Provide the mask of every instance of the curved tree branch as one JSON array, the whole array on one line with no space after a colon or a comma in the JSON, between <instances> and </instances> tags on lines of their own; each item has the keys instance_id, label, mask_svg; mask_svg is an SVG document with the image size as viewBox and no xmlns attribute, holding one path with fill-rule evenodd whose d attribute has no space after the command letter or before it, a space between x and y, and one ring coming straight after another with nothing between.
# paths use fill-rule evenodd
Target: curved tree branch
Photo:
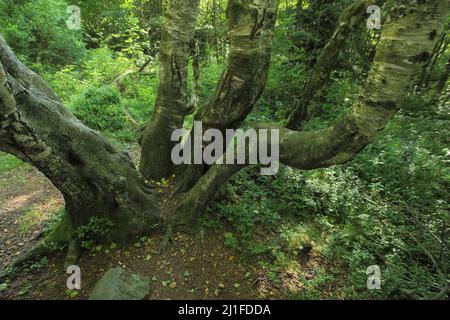
<instances>
[{"instance_id":1,"label":"curved tree branch","mask_svg":"<svg viewBox=\"0 0 450 320\"><path fill-rule=\"evenodd\" d=\"M372 0L359 0L347 7L342 14L335 32L322 51L317 61L310 72L307 80L303 86L300 96L296 102L294 108L288 118L286 127L292 130L302 130L308 121L313 117L314 111L312 107L312 103L316 97L320 96L325 89L328 83L330 75L339 61L338 57L343 48L347 44L351 34L365 26L365 20L367 19L366 10L369 5L374 4ZM381 6L386 1L380 0L376 3Z\"/></svg>"},{"instance_id":2,"label":"curved tree branch","mask_svg":"<svg viewBox=\"0 0 450 320\"><path fill-rule=\"evenodd\" d=\"M228 34L230 45L230 50L227 61L214 93L200 108L194 117L195 121L202 121L203 131L213 128L223 131L239 127L250 112L262 93L267 80L271 55L273 33L275 24L278 0L257 0L253 1L243 0L229 0L227 10L227 14L230 30ZM184 192L190 189L208 168L202 165L190 165L185 167L177 188L179 192Z\"/></svg>"},{"instance_id":3,"label":"curved tree branch","mask_svg":"<svg viewBox=\"0 0 450 320\"><path fill-rule=\"evenodd\" d=\"M391 9L389 22L385 24L373 64L368 76L367 82L358 99L345 117L333 126L327 129L310 132L291 131L285 128L280 128L280 162L291 167L306 170L344 164L350 161L366 146L372 142L394 115L411 88L413 78L430 57L430 53L438 39L435 35L440 33L443 28L445 19L448 15L449 4L436 0L424 2L409 0L395 5ZM178 213L190 219L196 214L203 212L219 191L221 185L245 166L241 165L221 165L215 164L184 197L178 208ZM275 128L277 126L262 126Z\"/></svg>"}]
</instances>

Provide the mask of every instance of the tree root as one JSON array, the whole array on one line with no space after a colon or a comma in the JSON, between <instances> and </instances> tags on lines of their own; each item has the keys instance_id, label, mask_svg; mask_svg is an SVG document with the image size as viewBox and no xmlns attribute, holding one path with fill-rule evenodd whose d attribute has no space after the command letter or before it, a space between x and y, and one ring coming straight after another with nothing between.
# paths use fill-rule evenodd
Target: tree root
<instances>
[{"instance_id":1,"label":"tree root","mask_svg":"<svg viewBox=\"0 0 450 320\"><path fill-rule=\"evenodd\" d=\"M158 254L160 255L167 250L169 246L172 242L173 228L173 224L171 221L167 226L165 234L163 239L161 242L158 250Z\"/></svg>"},{"instance_id":2,"label":"tree root","mask_svg":"<svg viewBox=\"0 0 450 320\"><path fill-rule=\"evenodd\" d=\"M202 165L192 165L190 166L180 167L180 171L177 175L177 179L175 187L174 194L181 194L187 192L195 185L198 180L205 172L205 167Z\"/></svg>"},{"instance_id":3,"label":"tree root","mask_svg":"<svg viewBox=\"0 0 450 320\"><path fill-rule=\"evenodd\" d=\"M69 242L64 262L64 266L66 267L77 264L80 257L81 252L80 248L80 244L78 240L74 238Z\"/></svg>"}]
</instances>

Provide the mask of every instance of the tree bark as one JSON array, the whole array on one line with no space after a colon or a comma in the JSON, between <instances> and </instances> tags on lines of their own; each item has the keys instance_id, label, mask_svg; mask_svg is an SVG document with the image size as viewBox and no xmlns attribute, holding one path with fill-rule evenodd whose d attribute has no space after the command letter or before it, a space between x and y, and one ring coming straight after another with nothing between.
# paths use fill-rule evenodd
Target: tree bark
<instances>
[{"instance_id":1,"label":"tree bark","mask_svg":"<svg viewBox=\"0 0 450 320\"><path fill-rule=\"evenodd\" d=\"M191 44L194 36L196 16L200 0L169 0L166 5L165 12L165 28L161 40L159 81L157 97L152 117L142 136L142 153L140 167L141 174L148 179L158 180L169 177L172 169L171 151L176 142L171 142L171 135L174 130L183 126L184 118L188 110L187 101L187 84L188 62Z\"/></svg>"},{"instance_id":2,"label":"tree bark","mask_svg":"<svg viewBox=\"0 0 450 320\"><path fill-rule=\"evenodd\" d=\"M87 224L93 216L104 217L113 223L110 236L114 241L126 241L138 234L148 232L154 224L160 222L160 215L156 199L151 189L137 172L128 154L123 153L97 133L85 126L66 109L52 90L41 78L21 63L14 55L0 33L0 150L14 155L38 168L63 194L66 204L66 211L73 234L81 226Z\"/></svg>"},{"instance_id":3,"label":"tree bark","mask_svg":"<svg viewBox=\"0 0 450 320\"><path fill-rule=\"evenodd\" d=\"M303 0L297 0L295 16L295 26L297 30L300 29L302 19L303 9Z\"/></svg>"},{"instance_id":4,"label":"tree bark","mask_svg":"<svg viewBox=\"0 0 450 320\"><path fill-rule=\"evenodd\" d=\"M200 50L198 42L194 38L192 46L192 70L193 74L192 87L192 93L191 98L189 104L189 114L193 114L197 108L199 98L200 94L200 54L199 50Z\"/></svg>"},{"instance_id":5,"label":"tree bark","mask_svg":"<svg viewBox=\"0 0 450 320\"><path fill-rule=\"evenodd\" d=\"M383 27L383 31L365 87L347 115L335 125L327 129L309 132L294 131L280 127L280 162L291 167L306 170L344 164L350 161L366 146L371 143L394 115L413 85L415 76L431 57L431 53L438 39L435 35L440 35L449 12L449 4L437 0L420 2L409 0L392 6L388 22ZM178 206L179 221L193 221L208 205L215 197L224 183L237 172L246 166L242 165L221 165L215 164L185 196Z\"/></svg>"},{"instance_id":6,"label":"tree bark","mask_svg":"<svg viewBox=\"0 0 450 320\"><path fill-rule=\"evenodd\" d=\"M211 128L223 131L239 127L249 113L263 92L268 75L272 44L272 39L276 16L277 6L277 0L256 0L252 2L243 0L230 0L227 9L227 15L229 22L229 31L228 36L230 43L230 51L226 65L214 93L206 103L202 105L194 117L196 121L201 121L203 125L203 132ZM190 165L185 167L178 185L178 192L184 192L190 189L206 171L207 167L203 165Z\"/></svg>"}]
</instances>

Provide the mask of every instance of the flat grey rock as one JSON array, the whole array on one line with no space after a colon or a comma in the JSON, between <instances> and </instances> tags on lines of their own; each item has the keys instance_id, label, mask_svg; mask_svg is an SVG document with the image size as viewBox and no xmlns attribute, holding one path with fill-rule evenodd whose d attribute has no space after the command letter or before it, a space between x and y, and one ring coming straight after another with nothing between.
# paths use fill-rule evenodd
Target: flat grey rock
<instances>
[{"instance_id":1,"label":"flat grey rock","mask_svg":"<svg viewBox=\"0 0 450 320\"><path fill-rule=\"evenodd\" d=\"M129 273L124 270L120 267L111 269L98 281L89 298L89 300L143 300L149 295L151 288L151 280L146 277L142 277L138 275Z\"/></svg>"}]
</instances>

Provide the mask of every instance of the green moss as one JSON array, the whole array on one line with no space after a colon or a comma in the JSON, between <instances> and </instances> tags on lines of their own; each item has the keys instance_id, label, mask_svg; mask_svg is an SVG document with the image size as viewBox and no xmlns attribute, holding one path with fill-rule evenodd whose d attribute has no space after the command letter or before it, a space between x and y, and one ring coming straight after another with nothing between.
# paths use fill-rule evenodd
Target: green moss
<instances>
[{"instance_id":1,"label":"green moss","mask_svg":"<svg viewBox=\"0 0 450 320\"><path fill-rule=\"evenodd\" d=\"M42 213L39 211L33 209L28 211L20 218L18 227L19 231L19 234L22 236L29 232L30 231L39 224L42 220Z\"/></svg>"},{"instance_id":2,"label":"green moss","mask_svg":"<svg viewBox=\"0 0 450 320\"><path fill-rule=\"evenodd\" d=\"M11 155L1 152L0 153L0 173L6 172L21 166L25 164L22 161L15 157Z\"/></svg>"}]
</instances>

